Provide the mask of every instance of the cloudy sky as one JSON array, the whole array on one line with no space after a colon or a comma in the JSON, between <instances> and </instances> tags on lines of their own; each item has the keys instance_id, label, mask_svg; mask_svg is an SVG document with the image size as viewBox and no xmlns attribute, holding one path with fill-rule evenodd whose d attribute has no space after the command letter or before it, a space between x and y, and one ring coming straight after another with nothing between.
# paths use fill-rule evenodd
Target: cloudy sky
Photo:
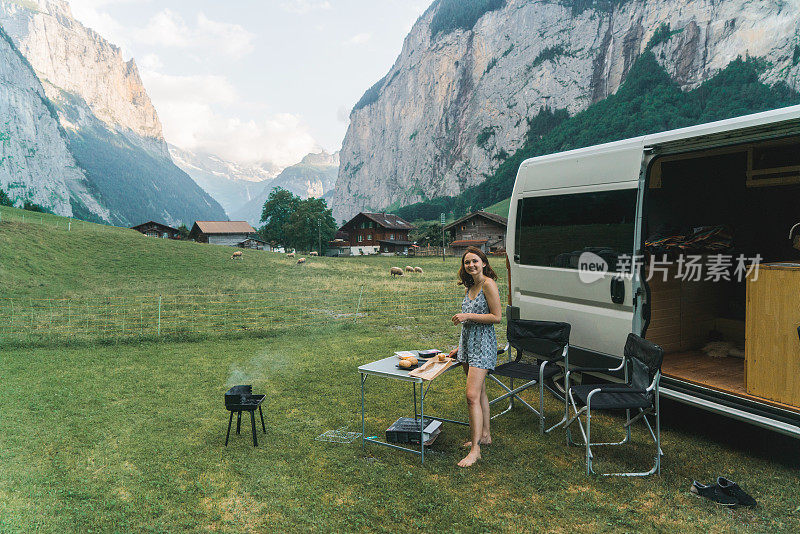
<instances>
[{"instance_id":1,"label":"cloudy sky","mask_svg":"<svg viewBox=\"0 0 800 534\"><path fill-rule=\"evenodd\" d=\"M340 149L347 127L349 111L365 90L386 73L401 50L404 37L432 0L174 0L69 0L74 17L123 49L123 54L136 60L146 88L158 112L167 141L185 149L209 152L237 162L271 161L282 166L295 163L307 153L323 148L331 152Z\"/></svg>"}]
</instances>

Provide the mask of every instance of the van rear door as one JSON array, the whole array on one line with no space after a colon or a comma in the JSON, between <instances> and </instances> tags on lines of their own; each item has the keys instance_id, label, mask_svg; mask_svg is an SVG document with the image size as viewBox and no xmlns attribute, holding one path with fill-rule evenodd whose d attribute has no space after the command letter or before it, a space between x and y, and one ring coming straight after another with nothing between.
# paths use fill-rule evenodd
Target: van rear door
<instances>
[{"instance_id":1,"label":"van rear door","mask_svg":"<svg viewBox=\"0 0 800 534\"><path fill-rule=\"evenodd\" d=\"M515 223L509 232L508 247L512 252L512 304L520 308L520 317L526 319L562 321L572 324L571 345L607 355L621 356L627 334L633 331L635 304L634 293L639 286L637 269L632 269L640 235L641 217L637 210L640 197L639 181L642 168L643 155L641 143L631 142L597 147L524 162L519 171L509 216Z\"/></svg>"}]
</instances>

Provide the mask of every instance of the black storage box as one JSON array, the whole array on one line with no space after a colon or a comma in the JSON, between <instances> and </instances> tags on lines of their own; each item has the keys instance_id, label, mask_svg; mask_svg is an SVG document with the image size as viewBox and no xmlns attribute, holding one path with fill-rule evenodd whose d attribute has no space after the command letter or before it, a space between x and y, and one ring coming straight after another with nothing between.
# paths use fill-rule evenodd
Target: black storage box
<instances>
[{"instance_id":1,"label":"black storage box","mask_svg":"<svg viewBox=\"0 0 800 534\"><path fill-rule=\"evenodd\" d=\"M386 431L386 441L392 443L397 443L420 444L420 420L407 417L401 417L390 426ZM425 424L423 434L426 446L432 444L441 431L441 421L434 419L424 418Z\"/></svg>"}]
</instances>

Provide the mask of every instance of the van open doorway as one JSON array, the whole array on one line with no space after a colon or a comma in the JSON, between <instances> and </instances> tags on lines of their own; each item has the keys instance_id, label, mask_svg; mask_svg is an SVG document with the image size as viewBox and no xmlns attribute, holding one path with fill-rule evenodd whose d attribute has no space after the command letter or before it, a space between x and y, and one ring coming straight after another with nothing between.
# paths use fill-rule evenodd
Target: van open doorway
<instances>
[{"instance_id":1,"label":"van open doorway","mask_svg":"<svg viewBox=\"0 0 800 534\"><path fill-rule=\"evenodd\" d=\"M733 395L800 412L800 382L760 383L759 375L781 374L784 361L791 356L767 347L778 347L784 337L790 343L788 328L765 325L781 312L751 311L759 304L748 300L748 284L757 283L757 276L767 276L765 264L798 264L797 274L800 278L800 251L792 246L788 232L800 219L800 137L660 157L653 160L649 169L644 207L643 246L648 305L645 311L645 337L663 347L665 354L662 370L665 376ZM764 309L779 308L778 298ZM795 342L799 343L798 332L793 332ZM762 293L752 292L751 299ZM773 296L781 297L779 288ZM793 296L799 303L800 295Z\"/></svg>"}]
</instances>

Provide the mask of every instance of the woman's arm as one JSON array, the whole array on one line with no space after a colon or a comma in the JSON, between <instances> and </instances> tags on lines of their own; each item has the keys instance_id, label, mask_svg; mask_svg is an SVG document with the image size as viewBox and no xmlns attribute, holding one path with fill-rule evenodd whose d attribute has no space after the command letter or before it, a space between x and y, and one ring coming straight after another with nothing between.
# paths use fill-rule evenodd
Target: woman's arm
<instances>
[{"instance_id":1,"label":"woman's arm","mask_svg":"<svg viewBox=\"0 0 800 534\"><path fill-rule=\"evenodd\" d=\"M485 324L497 324L501 322L502 318L501 306L499 292L496 283L492 280L487 278L484 284L483 291L489 307L489 314L484 314L464 313L456 314L453 318L453 324L458 324L468 321Z\"/></svg>"}]
</instances>

